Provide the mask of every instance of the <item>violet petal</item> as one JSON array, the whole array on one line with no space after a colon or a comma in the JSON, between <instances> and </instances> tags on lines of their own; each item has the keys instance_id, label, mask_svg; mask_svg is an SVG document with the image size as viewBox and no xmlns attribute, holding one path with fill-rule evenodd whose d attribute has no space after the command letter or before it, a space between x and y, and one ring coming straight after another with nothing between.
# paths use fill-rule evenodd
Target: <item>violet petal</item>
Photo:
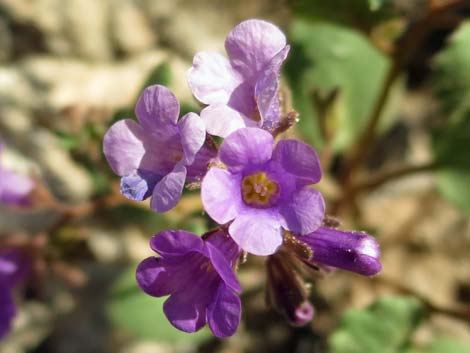
<instances>
[{"instance_id":1,"label":"violet petal","mask_svg":"<svg viewBox=\"0 0 470 353\"><path fill-rule=\"evenodd\" d=\"M281 245L283 240L281 228L279 219L273 210L263 210L253 209L246 213L237 216L231 224L229 228L229 233L237 244L244 250L254 255L265 256L275 253Z\"/></svg>"},{"instance_id":2,"label":"violet petal","mask_svg":"<svg viewBox=\"0 0 470 353\"><path fill-rule=\"evenodd\" d=\"M151 201L151 208L158 212L165 212L173 208L177 204L181 197L186 177L186 167L178 163L171 172L164 177L156 185L154 189Z\"/></svg>"},{"instance_id":3,"label":"violet petal","mask_svg":"<svg viewBox=\"0 0 470 353\"><path fill-rule=\"evenodd\" d=\"M223 338L232 336L236 331L239 325L241 317L241 302L238 296L235 294L223 284L220 284L217 291L215 298L209 306L207 310L207 320L210 328L216 337Z\"/></svg>"},{"instance_id":4,"label":"violet petal","mask_svg":"<svg viewBox=\"0 0 470 353\"><path fill-rule=\"evenodd\" d=\"M264 130L256 128L243 128L234 132L227 137L222 144L219 151L219 155L221 160L228 168L233 173L237 173L252 166L257 166L262 165L267 162L271 158L274 141L273 136L268 132Z\"/></svg>"},{"instance_id":5,"label":"violet petal","mask_svg":"<svg viewBox=\"0 0 470 353\"><path fill-rule=\"evenodd\" d=\"M179 104L174 94L167 88L161 85L154 85L146 88L145 89L140 96L135 109L135 112L142 126L146 130L157 130L163 125L176 125L179 114Z\"/></svg>"}]
</instances>

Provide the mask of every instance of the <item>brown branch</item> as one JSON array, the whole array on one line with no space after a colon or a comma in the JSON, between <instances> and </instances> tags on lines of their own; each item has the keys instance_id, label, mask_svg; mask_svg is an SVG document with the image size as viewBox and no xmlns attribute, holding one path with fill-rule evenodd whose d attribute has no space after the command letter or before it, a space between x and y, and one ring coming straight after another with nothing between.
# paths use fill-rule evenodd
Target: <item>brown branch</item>
<instances>
[{"instance_id":1,"label":"brown branch","mask_svg":"<svg viewBox=\"0 0 470 353\"><path fill-rule=\"evenodd\" d=\"M374 189L388 182L404 176L410 175L418 173L423 172L434 170L442 166L442 164L435 162L424 163L426 164L414 165L407 165L396 168L390 170L386 170L371 177L367 178L367 180L360 182L353 186L351 191L355 193L363 192Z\"/></svg>"}]
</instances>

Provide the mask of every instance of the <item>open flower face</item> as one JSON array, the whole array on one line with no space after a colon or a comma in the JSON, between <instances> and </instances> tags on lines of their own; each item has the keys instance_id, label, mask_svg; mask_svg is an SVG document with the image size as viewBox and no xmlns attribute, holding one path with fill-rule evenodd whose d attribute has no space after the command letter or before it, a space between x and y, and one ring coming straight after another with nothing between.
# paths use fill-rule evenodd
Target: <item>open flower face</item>
<instances>
[{"instance_id":1,"label":"open flower face","mask_svg":"<svg viewBox=\"0 0 470 353\"><path fill-rule=\"evenodd\" d=\"M308 145L296 140L281 140L274 148L274 138L267 131L257 128L242 128L229 135L220 147L219 157L228 169L215 167L210 169L203 180L201 192L204 207L207 212L217 223L224 224L230 222L229 233L235 241L243 250L256 255L272 255L282 243L282 227L298 234L306 234L315 230L321 225L324 216L325 206L322 194L307 185L317 183L321 177L321 170L318 158L314 150Z\"/></svg>"},{"instance_id":2,"label":"open flower face","mask_svg":"<svg viewBox=\"0 0 470 353\"><path fill-rule=\"evenodd\" d=\"M229 59L217 53L209 52L200 52L194 57L193 64L187 75L189 85L195 97L201 102L208 105L201 113L201 117L206 124L208 133L223 137L240 128L248 126L257 126L272 132L276 129L280 120L280 112L278 92L280 69L289 51L284 34L274 25L264 21L255 19L245 21L233 28L226 38L225 46Z\"/></svg>"},{"instance_id":3,"label":"open flower face","mask_svg":"<svg viewBox=\"0 0 470 353\"><path fill-rule=\"evenodd\" d=\"M241 304L236 292L240 292L241 288L233 270L236 261L240 254L240 250L230 237L221 231L212 233L204 240L194 234L180 230L175 231L164 231L154 236L150 242L151 248L161 257L150 257L141 262L136 273L137 281L139 285L146 293L157 297L171 295L164 304L164 311L170 322L177 328L186 332L195 332L202 328L207 322L216 337L225 337L233 335L239 324L241 313Z\"/></svg>"},{"instance_id":4,"label":"open flower face","mask_svg":"<svg viewBox=\"0 0 470 353\"><path fill-rule=\"evenodd\" d=\"M179 109L179 104L173 93L163 86L156 85L146 88L140 97L136 107L136 114L141 124L129 119L122 120L116 123L109 129L104 138L104 153L113 171L121 177L121 191L128 199L141 201L152 195L151 206L156 212L164 212L174 207L179 200L186 181L192 181L202 177L210 160L215 156L215 152L204 145L206 135L204 124L196 113L188 113L178 121Z\"/></svg>"}]
</instances>

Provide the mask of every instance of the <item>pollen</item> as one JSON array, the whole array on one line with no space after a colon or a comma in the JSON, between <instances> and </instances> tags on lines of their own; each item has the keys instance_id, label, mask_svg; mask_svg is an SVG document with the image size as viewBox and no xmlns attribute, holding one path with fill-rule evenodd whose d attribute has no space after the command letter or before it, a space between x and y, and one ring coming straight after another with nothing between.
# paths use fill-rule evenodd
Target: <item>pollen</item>
<instances>
[{"instance_id":1,"label":"pollen","mask_svg":"<svg viewBox=\"0 0 470 353\"><path fill-rule=\"evenodd\" d=\"M245 203L251 206L258 207L267 207L271 205L273 201L273 198L277 197L279 189L278 184L273 181L269 178L265 172L259 172L254 174L250 175L244 177L242 183L242 193L243 199Z\"/></svg>"}]
</instances>

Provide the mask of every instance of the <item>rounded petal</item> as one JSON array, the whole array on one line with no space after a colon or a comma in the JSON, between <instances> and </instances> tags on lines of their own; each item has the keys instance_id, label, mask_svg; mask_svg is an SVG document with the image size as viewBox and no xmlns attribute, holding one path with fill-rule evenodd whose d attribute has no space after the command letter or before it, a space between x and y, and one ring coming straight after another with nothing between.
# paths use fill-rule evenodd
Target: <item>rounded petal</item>
<instances>
[{"instance_id":1,"label":"rounded petal","mask_svg":"<svg viewBox=\"0 0 470 353\"><path fill-rule=\"evenodd\" d=\"M224 224L235 218L239 213L243 206L243 202L241 196L241 176L232 174L225 170L218 168L210 168L202 182L201 189L201 196L204 208L208 215L219 224Z\"/></svg>"},{"instance_id":2,"label":"rounded petal","mask_svg":"<svg viewBox=\"0 0 470 353\"><path fill-rule=\"evenodd\" d=\"M219 104L214 104L207 107L201 111L201 117L206 127L206 129L209 134L221 137L226 137L231 133L237 130L246 126L245 120L243 116L237 111L222 103L217 103Z\"/></svg>"},{"instance_id":3,"label":"rounded petal","mask_svg":"<svg viewBox=\"0 0 470 353\"><path fill-rule=\"evenodd\" d=\"M207 320L210 328L216 337L223 338L232 336L236 331L239 325L241 317L241 302L238 296L223 284L221 284L218 289L215 298L207 309Z\"/></svg>"},{"instance_id":4,"label":"rounded petal","mask_svg":"<svg viewBox=\"0 0 470 353\"><path fill-rule=\"evenodd\" d=\"M193 113L189 113L181 118L178 123L178 127L180 135L182 147L184 152L184 163L188 165L194 162L195 157L198 151L200 150L204 143L206 135L206 131L204 122L197 114Z\"/></svg>"},{"instance_id":5,"label":"rounded petal","mask_svg":"<svg viewBox=\"0 0 470 353\"><path fill-rule=\"evenodd\" d=\"M235 220L231 224L229 228L229 233L237 244L244 250L254 255L265 256L275 253L282 243L283 239L279 218L274 212L253 209L242 215L237 216Z\"/></svg>"},{"instance_id":6,"label":"rounded petal","mask_svg":"<svg viewBox=\"0 0 470 353\"><path fill-rule=\"evenodd\" d=\"M124 176L132 173L137 169L145 153L142 128L134 121L129 119L125 119L117 122L113 125L110 128L106 133L103 140L103 148L104 154L110 166L117 175Z\"/></svg>"},{"instance_id":7,"label":"rounded petal","mask_svg":"<svg viewBox=\"0 0 470 353\"><path fill-rule=\"evenodd\" d=\"M172 325L178 329L188 333L195 332L202 328L206 323L206 303L200 301L196 298L193 300L186 295L177 295L173 294L164 303L163 307L165 314Z\"/></svg>"},{"instance_id":8,"label":"rounded petal","mask_svg":"<svg viewBox=\"0 0 470 353\"><path fill-rule=\"evenodd\" d=\"M257 128L244 128L236 131L231 134L225 139L220 148L219 155L222 162L227 165L228 169L233 173L237 173L252 166L262 165L271 159L274 140L273 136L267 131Z\"/></svg>"},{"instance_id":9,"label":"rounded petal","mask_svg":"<svg viewBox=\"0 0 470 353\"><path fill-rule=\"evenodd\" d=\"M288 140L282 140L278 142L273 152L273 160L277 161L287 173L289 173L300 179L305 185L319 182L322 176L322 173L320 161L314 149L309 145L300 141L290 139Z\"/></svg>"},{"instance_id":10,"label":"rounded petal","mask_svg":"<svg viewBox=\"0 0 470 353\"><path fill-rule=\"evenodd\" d=\"M278 89L279 85L279 78L281 66L288 54L290 47L286 46L277 54L273 58L267 66L261 73L257 80L255 88L255 97L260 115L262 119L262 124L263 128L269 131L272 131L276 129L280 120L280 109Z\"/></svg>"},{"instance_id":11,"label":"rounded petal","mask_svg":"<svg viewBox=\"0 0 470 353\"><path fill-rule=\"evenodd\" d=\"M179 115L179 104L174 94L167 88L161 85L152 85L145 89L140 96L135 109L135 112L144 129L154 130L159 128L163 125L169 125L167 124L175 125Z\"/></svg>"},{"instance_id":12,"label":"rounded petal","mask_svg":"<svg viewBox=\"0 0 470 353\"><path fill-rule=\"evenodd\" d=\"M188 84L196 99L205 104L223 103L227 103L232 92L240 82L240 78L238 73L234 71L228 60L223 56L217 53L209 52L199 52L194 57L193 62L193 66L188 70L187 77Z\"/></svg>"},{"instance_id":13,"label":"rounded petal","mask_svg":"<svg viewBox=\"0 0 470 353\"><path fill-rule=\"evenodd\" d=\"M174 272L163 263L163 259L154 257L148 257L139 264L136 270L136 280L140 288L146 293L152 296L159 297L170 294L175 290L174 281Z\"/></svg>"},{"instance_id":14,"label":"rounded petal","mask_svg":"<svg viewBox=\"0 0 470 353\"><path fill-rule=\"evenodd\" d=\"M177 164L171 172L165 176L162 180L158 182L154 188L150 205L152 209L158 212L165 212L176 206L181 197L186 177L186 169L182 164Z\"/></svg>"},{"instance_id":15,"label":"rounded petal","mask_svg":"<svg viewBox=\"0 0 470 353\"><path fill-rule=\"evenodd\" d=\"M295 194L290 202L281 205L280 213L283 218L283 227L293 232L301 235L312 232L321 226L325 212L325 202L321 193L313 188L308 187L304 187Z\"/></svg>"},{"instance_id":16,"label":"rounded petal","mask_svg":"<svg viewBox=\"0 0 470 353\"><path fill-rule=\"evenodd\" d=\"M237 292L241 292L242 289L236 277L234 272L229 263L222 253L214 246L210 243L206 242L205 244L207 252L212 264L221 278L229 288Z\"/></svg>"},{"instance_id":17,"label":"rounded petal","mask_svg":"<svg viewBox=\"0 0 470 353\"><path fill-rule=\"evenodd\" d=\"M233 67L240 71L246 77L252 77L262 70L271 59L275 55L286 46L286 40L285 36L279 28L268 22L256 19L245 21L234 27L227 37L225 43L225 47Z\"/></svg>"},{"instance_id":18,"label":"rounded petal","mask_svg":"<svg viewBox=\"0 0 470 353\"><path fill-rule=\"evenodd\" d=\"M31 179L27 177L2 168L0 166L0 202L8 205L17 206L28 205L28 197L30 193L34 187L34 183Z\"/></svg>"},{"instance_id":19,"label":"rounded petal","mask_svg":"<svg viewBox=\"0 0 470 353\"><path fill-rule=\"evenodd\" d=\"M151 238L150 243L150 248L164 257L173 256L181 256L193 251L202 252L203 248L203 240L198 236L190 232L182 230L166 230L161 232L160 232Z\"/></svg>"}]
</instances>

